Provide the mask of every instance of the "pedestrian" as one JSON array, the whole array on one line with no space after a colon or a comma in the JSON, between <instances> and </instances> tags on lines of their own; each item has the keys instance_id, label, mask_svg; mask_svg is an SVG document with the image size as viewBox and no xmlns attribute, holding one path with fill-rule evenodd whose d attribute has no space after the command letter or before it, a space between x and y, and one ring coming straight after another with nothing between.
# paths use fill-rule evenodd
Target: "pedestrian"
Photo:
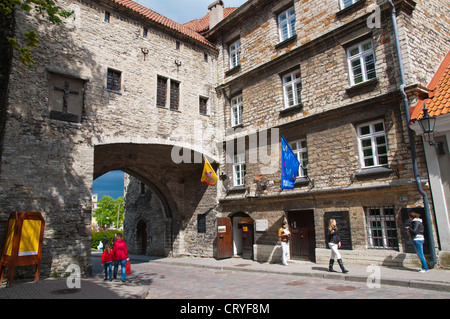
<instances>
[{"instance_id":1,"label":"pedestrian","mask_svg":"<svg viewBox=\"0 0 450 319\"><path fill-rule=\"evenodd\" d=\"M117 235L117 239L114 244L113 246L114 260L114 280L115 278L116 280L119 266L120 263L121 269L121 278L122 282L125 282L126 276L126 265L129 260L127 252L127 246L125 242L124 242L122 238L122 234L118 233Z\"/></svg>"},{"instance_id":2,"label":"pedestrian","mask_svg":"<svg viewBox=\"0 0 450 319\"><path fill-rule=\"evenodd\" d=\"M337 259L340 267L343 273L347 273L349 271L345 269L341 257L341 255L338 250L341 246L340 238L338 234L338 230L335 219L330 219L327 231L327 234L328 244L331 249L331 255L329 263L329 271L332 272L336 272L333 270L334 260L336 257Z\"/></svg>"},{"instance_id":3,"label":"pedestrian","mask_svg":"<svg viewBox=\"0 0 450 319\"><path fill-rule=\"evenodd\" d=\"M99 246L98 244L97 249L100 251L98 252L103 252L103 246L104 248L102 241L99 241Z\"/></svg>"},{"instance_id":4,"label":"pedestrian","mask_svg":"<svg viewBox=\"0 0 450 319\"><path fill-rule=\"evenodd\" d=\"M102 240L103 246L104 247L106 247L106 245L108 242L108 241L105 236L104 236Z\"/></svg>"},{"instance_id":5,"label":"pedestrian","mask_svg":"<svg viewBox=\"0 0 450 319\"><path fill-rule=\"evenodd\" d=\"M406 227L407 230L412 240L417 254L421 263L422 267L418 272L423 273L429 272L428 266L424 256L423 250L424 238L424 229L423 222L419 213L412 211L408 214L412 222L410 227Z\"/></svg>"},{"instance_id":6,"label":"pedestrian","mask_svg":"<svg viewBox=\"0 0 450 319\"><path fill-rule=\"evenodd\" d=\"M106 242L104 251L101 257L101 263L104 267L104 271L105 275L104 281L108 279L108 272L109 274L109 280L112 281L112 264L114 260L114 253L109 244L107 243Z\"/></svg>"},{"instance_id":7,"label":"pedestrian","mask_svg":"<svg viewBox=\"0 0 450 319\"><path fill-rule=\"evenodd\" d=\"M289 253L289 248L290 232L287 228L287 223L288 222L284 221L282 222L282 226L279 230L278 233L278 237L279 237L281 241L282 255L281 260L283 265L288 266L287 259L287 257Z\"/></svg>"}]
</instances>

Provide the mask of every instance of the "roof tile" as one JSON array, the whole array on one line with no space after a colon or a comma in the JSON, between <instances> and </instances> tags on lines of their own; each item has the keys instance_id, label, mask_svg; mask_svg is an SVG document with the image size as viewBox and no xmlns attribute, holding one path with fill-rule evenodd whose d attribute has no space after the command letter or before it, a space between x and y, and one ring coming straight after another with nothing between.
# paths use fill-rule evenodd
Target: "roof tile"
<instances>
[{"instance_id":1,"label":"roof tile","mask_svg":"<svg viewBox=\"0 0 450 319\"><path fill-rule=\"evenodd\" d=\"M426 107L430 116L438 116L450 113L450 51L449 51L427 88L430 91L429 98L420 100L412 109L411 114L411 121L417 120L423 117L423 108Z\"/></svg>"}]
</instances>

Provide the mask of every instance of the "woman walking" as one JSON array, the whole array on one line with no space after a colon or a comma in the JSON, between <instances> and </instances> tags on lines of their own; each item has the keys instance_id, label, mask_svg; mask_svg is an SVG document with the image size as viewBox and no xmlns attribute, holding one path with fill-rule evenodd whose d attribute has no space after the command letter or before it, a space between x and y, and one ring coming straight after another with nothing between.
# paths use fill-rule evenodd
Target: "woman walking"
<instances>
[{"instance_id":1,"label":"woman walking","mask_svg":"<svg viewBox=\"0 0 450 319\"><path fill-rule=\"evenodd\" d=\"M114 279L118 278L117 277L118 270L119 266L120 263L121 266L121 278L122 282L125 282L126 276L126 265L129 260L127 252L127 247L126 243L122 240L122 234L118 233L117 235L117 239L114 244L113 246L114 260Z\"/></svg>"},{"instance_id":2,"label":"woman walking","mask_svg":"<svg viewBox=\"0 0 450 319\"><path fill-rule=\"evenodd\" d=\"M331 249L331 255L329 263L329 271L332 272L336 272L333 270L334 260L336 257L337 259L340 267L343 273L347 273L349 271L345 269L345 268L342 261L341 256L338 250L341 246L341 244L340 239L338 234L338 230L335 219L330 219L327 231L328 244Z\"/></svg>"},{"instance_id":3,"label":"woman walking","mask_svg":"<svg viewBox=\"0 0 450 319\"><path fill-rule=\"evenodd\" d=\"M428 266L425 259L423 251L424 237L424 228L422 220L419 213L413 212L409 212L409 217L412 221L411 227L405 227L413 240L414 247L422 265L422 267L418 272L424 273L429 272Z\"/></svg>"}]
</instances>

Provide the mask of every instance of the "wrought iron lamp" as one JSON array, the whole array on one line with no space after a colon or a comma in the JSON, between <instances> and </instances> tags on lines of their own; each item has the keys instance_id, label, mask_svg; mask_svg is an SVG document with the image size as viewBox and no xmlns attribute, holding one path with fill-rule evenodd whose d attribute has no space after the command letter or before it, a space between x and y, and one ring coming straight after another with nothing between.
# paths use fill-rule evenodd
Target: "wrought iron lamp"
<instances>
[{"instance_id":1,"label":"wrought iron lamp","mask_svg":"<svg viewBox=\"0 0 450 319\"><path fill-rule=\"evenodd\" d=\"M423 132L425 137L425 141L428 142L429 145L434 147L434 148L438 149L440 155L441 155L445 154L443 148L443 142L435 143L433 139L433 134L435 130L436 120L436 116L430 117L428 113L428 110L425 106L423 109L424 116L419 120L419 124Z\"/></svg>"}]
</instances>

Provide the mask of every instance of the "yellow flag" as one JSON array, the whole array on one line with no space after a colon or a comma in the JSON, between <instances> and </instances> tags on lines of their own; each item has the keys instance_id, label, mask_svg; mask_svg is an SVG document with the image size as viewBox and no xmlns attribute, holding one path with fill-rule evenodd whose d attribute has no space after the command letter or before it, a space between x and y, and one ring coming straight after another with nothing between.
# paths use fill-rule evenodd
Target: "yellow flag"
<instances>
[{"instance_id":1,"label":"yellow flag","mask_svg":"<svg viewBox=\"0 0 450 319\"><path fill-rule=\"evenodd\" d=\"M206 157L205 156L205 161L201 182L207 184L211 186L215 186L217 181L218 177L208 161Z\"/></svg>"}]
</instances>

